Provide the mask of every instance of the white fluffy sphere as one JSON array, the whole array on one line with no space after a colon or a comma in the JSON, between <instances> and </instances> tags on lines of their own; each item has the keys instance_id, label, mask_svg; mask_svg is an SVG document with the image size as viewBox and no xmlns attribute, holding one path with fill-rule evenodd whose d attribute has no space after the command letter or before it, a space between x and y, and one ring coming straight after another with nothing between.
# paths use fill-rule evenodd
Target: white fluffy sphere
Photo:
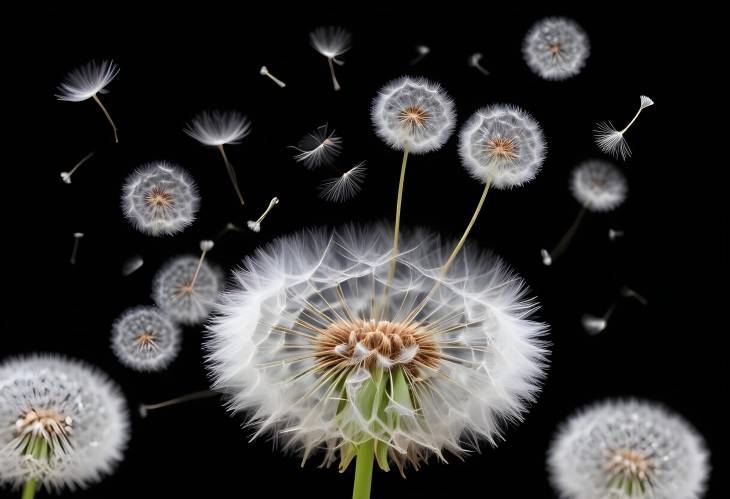
<instances>
[{"instance_id":1,"label":"white fluffy sphere","mask_svg":"<svg viewBox=\"0 0 730 499\"><path fill-rule=\"evenodd\" d=\"M168 317L155 307L140 306L126 310L115 322L112 327L111 345L114 353L121 363L132 369L139 371L160 371L169 365L177 356L180 349L181 335L180 329L172 323Z\"/></svg>"},{"instance_id":2,"label":"white fluffy sphere","mask_svg":"<svg viewBox=\"0 0 730 499\"><path fill-rule=\"evenodd\" d=\"M534 73L547 80L564 80L578 74L582 69L590 52L589 40L582 28L573 20L561 17L550 17L541 20L534 24L527 34L523 44L523 55L527 64Z\"/></svg>"},{"instance_id":3,"label":"white fluffy sphere","mask_svg":"<svg viewBox=\"0 0 730 499\"><path fill-rule=\"evenodd\" d=\"M166 313L173 321L188 325L201 324L209 314L216 302L219 293L223 285L223 278L218 270L203 261L194 284L190 287L199 261L199 257L189 256L182 256L171 259L159 270L154 279L152 297L156 305Z\"/></svg>"},{"instance_id":4,"label":"white fluffy sphere","mask_svg":"<svg viewBox=\"0 0 730 499\"><path fill-rule=\"evenodd\" d=\"M590 211L601 212L611 211L624 202L628 192L628 188L626 178L614 164L601 160L588 160L577 166L573 171L570 183L571 192L581 205Z\"/></svg>"}]
</instances>

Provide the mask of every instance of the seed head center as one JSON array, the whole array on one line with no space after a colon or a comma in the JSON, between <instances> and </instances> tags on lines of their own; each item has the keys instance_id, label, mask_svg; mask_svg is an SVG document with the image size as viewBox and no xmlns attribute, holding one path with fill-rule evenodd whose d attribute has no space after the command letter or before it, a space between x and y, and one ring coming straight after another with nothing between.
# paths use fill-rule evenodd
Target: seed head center
<instances>
[{"instance_id":1,"label":"seed head center","mask_svg":"<svg viewBox=\"0 0 730 499\"><path fill-rule=\"evenodd\" d=\"M517 158L517 146L515 138L496 137L490 140L487 144L487 150L490 156L503 160L512 161Z\"/></svg>"},{"instance_id":2,"label":"seed head center","mask_svg":"<svg viewBox=\"0 0 730 499\"><path fill-rule=\"evenodd\" d=\"M548 51L553 57L557 57L561 53L562 49L562 44L559 42L555 42L549 46Z\"/></svg>"},{"instance_id":3,"label":"seed head center","mask_svg":"<svg viewBox=\"0 0 730 499\"><path fill-rule=\"evenodd\" d=\"M620 474L628 477L632 479L642 481L646 480L652 469L652 465L647 458L633 450L620 450L615 452L608 465L610 471L616 474Z\"/></svg>"},{"instance_id":4,"label":"seed head center","mask_svg":"<svg viewBox=\"0 0 730 499\"><path fill-rule=\"evenodd\" d=\"M174 203L172 195L168 192L158 187L154 187L153 189L146 193L145 200L148 205L153 208L166 209L171 208Z\"/></svg>"},{"instance_id":5,"label":"seed head center","mask_svg":"<svg viewBox=\"0 0 730 499\"><path fill-rule=\"evenodd\" d=\"M151 332L147 331L143 331L137 336L136 341L137 346L142 349L150 348L156 345L156 336Z\"/></svg>"},{"instance_id":6,"label":"seed head center","mask_svg":"<svg viewBox=\"0 0 730 499\"><path fill-rule=\"evenodd\" d=\"M404 128L414 129L417 127L422 127L426 125L430 117L427 111L420 107L411 105L402 109L399 114L399 121Z\"/></svg>"},{"instance_id":7,"label":"seed head center","mask_svg":"<svg viewBox=\"0 0 730 499\"><path fill-rule=\"evenodd\" d=\"M54 410L40 409L37 410L31 409L19 418L16 422L16 429L19 434L32 433L40 433L49 437L55 434L61 437L65 437L72 431L72 419L69 417L64 417Z\"/></svg>"}]
</instances>

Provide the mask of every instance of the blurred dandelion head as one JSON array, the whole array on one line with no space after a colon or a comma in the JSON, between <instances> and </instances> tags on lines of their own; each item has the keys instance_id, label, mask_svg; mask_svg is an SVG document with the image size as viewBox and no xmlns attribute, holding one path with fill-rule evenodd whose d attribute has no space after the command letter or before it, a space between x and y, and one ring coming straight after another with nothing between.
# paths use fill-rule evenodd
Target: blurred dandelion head
<instances>
[{"instance_id":1,"label":"blurred dandelion head","mask_svg":"<svg viewBox=\"0 0 730 499\"><path fill-rule=\"evenodd\" d=\"M342 139L333 131L329 133L327 125L323 125L305 136L299 141L298 146L293 148L298 152L294 156L295 161L303 163L307 169L313 169L326 164L331 164L334 158L340 155L342 148Z\"/></svg>"},{"instance_id":2,"label":"blurred dandelion head","mask_svg":"<svg viewBox=\"0 0 730 499\"><path fill-rule=\"evenodd\" d=\"M495 105L478 109L463 126L460 136L459 152L464 165L471 175L483 183L489 179L494 187L502 189L521 185L533 179L538 172L544 160L546 152L545 140L539 124L527 113L516 106L504 105Z\"/></svg>"},{"instance_id":3,"label":"blurred dandelion head","mask_svg":"<svg viewBox=\"0 0 730 499\"><path fill-rule=\"evenodd\" d=\"M223 280L219 271L207 263L194 256L182 256L174 258L168 262L159 270L154 279L152 298L156 305L175 322L190 325L200 324L209 314L222 287Z\"/></svg>"},{"instance_id":4,"label":"blurred dandelion head","mask_svg":"<svg viewBox=\"0 0 730 499\"><path fill-rule=\"evenodd\" d=\"M392 253L392 230L387 226L364 229L349 227L336 232L312 231L280 238L244 262L244 267L235 274L235 287L223 295L209 326L207 350L215 388L229 394L231 410L248 413L259 434L269 431L286 438L286 447L301 451L305 459L318 449L325 449L324 464L338 463L344 470L362 444L374 445L378 466L387 470L392 462L402 470L410 463L416 468L432 454L443 459L445 452L461 455L484 439L494 444L500 437L503 422L520 420L527 403L534 400L544 368L545 345L541 338L547 328L529 317L538 305L527 294L523 282L498 259L469 248L460 254L446 277L439 271L449 253L439 237L422 231L402 235L395 276L388 278Z\"/></svg>"},{"instance_id":5,"label":"blurred dandelion head","mask_svg":"<svg viewBox=\"0 0 730 499\"><path fill-rule=\"evenodd\" d=\"M539 21L528 31L523 44L523 55L527 64L534 73L547 80L564 80L578 74L582 69L589 55L590 50L588 37L581 27L573 20L561 17L549 17Z\"/></svg>"},{"instance_id":6,"label":"blurred dandelion head","mask_svg":"<svg viewBox=\"0 0 730 499\"><path fill-rule=\"evenodd\" d=\"M590 211L601 212L611 211L624 202L628 192L628 188L626 178L614 164L601 160L588 160L576 167L572 174L570 186L573 194L580 204Z\"/></svg>"},{"instance_id":7,"label":"blurred dandelion head","mask_svg":"<svg viewBox=\"0 0 730 499\"><path fill-rule=\"evenodd\" d=\"M351 39L351 35L348 31L341 27L331 26L319 27L310 33L310 41L314 49L322 55L330 59L334 59L348 51L350 47Z\"/></svg>"},{"instance_id":8,"label":"blurred dandelion head","mask_svg":"<svg viewBox=\"0 0 730 499\"><path fill-rule=\"evenodd\" d=\"M164 369L176 358L180 348L181 332L167 317L154 307L141 306L127 310L113 323L111 343L113 351L121 363L132 369L139 371L159 371Z\"/></svg>"},{"instance_id":9,"label":"blurred dandelion head","mask_svg":"<svg viewBox=\"0 0 730 499\"><path fill-rule=\"evenodd\" d=\"M118 66L112 61L90 61L84 65L70 72L58 88L59 93L55 96L60 100L77 102L86 100L93 97L99 93L106 93L105 87L115 78L119 71Z\"/></svg>"},{"instance_id":10,"label":"blurred dandelion head","mask_svg":"<svg viewBox=\"0 0 730 499\"><path fill-rule=\"evenodd\" d=\"M205 111L194 117L184 130L185 133L202 144L212 146L220 146L228 144L237 144L250 133L251 127L251 123L244 115L236 111L224 111L215 110L211 111Z\"/></svg>"},{"instance_id":11,"label":"blurred dandelion head","mask_svg":"<svg viewBox=\"0 0 730 499\"><path fill-rule=\"evenodd\" d=\"M143 165L127 178L123 189L122 206L125 216L138 231L155 236L173 234L182 230L193 223L199 206L199 198L196 185L186 171L175 165L164 161Z\"/></svg>"},{"instance_id":12,"label":"blurred dandelion head","mask_svg":"<svg viewBox=\"0 0 730 499\"><path fill-rule=\"evenodd\" d=\"M453 101L437 84L424 79L404 77L387 84L379 93L372 106L371 115L376 134L392 148L402 150L407 147L410 152L416 154L424 153L439 149L448 140L454 129L456 116Z\"/></svg>"},{"instance_id":13,"label":"blurred dandelion head","mask_svg":"<svg viewBox=\"0 0 730 499\"><path fill-rule=\"evenodd\" d=\"M703 440L690 425L679 416L651 403L642 401L617 401L609 400L590 407L571 417L559 430L548 453L548 466L552 483L562 497L571 498L603 497L621 499L697 499L703 495L709 471L708 454Z\"/></svg>"},{"instance_id":14,"label":"blurred dandelion head","mask_svg":"<svg viewBox=\"0 0 730 499\"><path fill-rule=\"evenodd\" d=\"M59 356L43 354L14 358L0 363L0 483L16 487L34 479L48 489L83 488L110 473L121 459L129 437L129 425L126 404L118 388L102 373L89 365Z\"/></svg>"}]
</instances>

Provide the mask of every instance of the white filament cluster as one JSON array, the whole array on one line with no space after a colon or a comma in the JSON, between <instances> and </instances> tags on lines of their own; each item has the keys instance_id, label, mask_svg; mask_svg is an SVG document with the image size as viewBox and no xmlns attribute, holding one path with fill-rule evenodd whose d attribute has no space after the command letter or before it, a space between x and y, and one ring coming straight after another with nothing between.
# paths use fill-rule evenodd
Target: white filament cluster
<instances>
[{"instance_id":1,"label":"white filament cluster","mask_svg":"<svg viewBox=\"0 0 730 499\"><path fill-rule=\"evenodd\" d=\"M585 32L575 21L562 17L549 17L536 22L526 35L523 45L523 56L530 69L542 78L549 80L563 80L576 75L581 71L590 53L589 41Z\"/></svg>"},{"instance_id":2,"label":"white filament cluster","mask_svg":"<svg viewBox=\"0 0 730 499\"><path fill-rule=\"evenodd\" d=\"M544 368L545 345L541 338L547 327L530 319L538 304L528 296L523 282L504 263L469 246L462 251L446 276L440 270L452 246L426 231L402 235L394 279L388 280L392 248L392 228L381 226L366 229L346 228L338 232L310 231L278 239L244 262L243 268L235 273L235 287L223 295L209 326L206 346L215 389L228 393L231 410L249 415L259 434L268 431L285 438L287 447L302 452L305 459L317 449L326 449L325 463L334 462L337 452L345 462L349 448L372 439L388 447L387 459L402 468L407 462L417 466L433 454L443 459L445 452L461 455L484 439L495 444L506 421L519 421L527 403L534 400ZM377 341L380 329L411 328L420 331L418 343L391 341L387 349ZM379 409L368 412L359 402L377 385ZM408 396L395 396L398 376L405 376Z\"/></svg>"},{"instance_id":3,"label":"white filament cluster","mask_svg":"<svg viewBox=\"0 0 730 499\"><path fill-rule=\"evenodd\" d=\"M160 371L169 365L177 356L180 348L181 334L179 328L172 323L169 318L154 307L140 306L126 310L113 324L111 342L112 350L121 363L132 369L139 371Z\"/></svg>"},{"instance_id":4,"label":"white filament cluster","mask_svg":"<svg viewBox=\"0 0 730 499\"><path fill-rule=\"evenodd\" d=\"M204 261L200 265L200 269L192 287L190 287L199 263L199 258L192 256L182 256L171 259L159 270L154 279L152 297L156 305L166 313L173 321L188 325L200 324L208 316L214 305L221 289L223 280L219 272Z\"/></svg>"},{"instance_id":5,"label":"white filament cluster","mask_svg":"<svg viewBox=\"0 0 730 499\"><path fill-rule=\"evenodd\" d=\"M643 401L619 401L609 400L587 408L570 418L560 429L551 446L548 456L548 466L552 483L563 499L697 499L702 497L709 471L708 456L703 440L685 420L657 405Z\"/></svg>"},{"instance_id":6,"label":"white filament cluster","mask_svg":"<svg viewBox=\"0 0 730 499\"><path fill-rule=\"evenodd\" d=\"M129 422L125 400L116 385L97 369L84 363L55 355L41 354L10 359L0 363L0 483L17 487L30 480L36 480L48 489L85 487L110 473L122 458L129 436ZM28 443L31 438L44 442L44 454L28 452Z\"/></svg>"},{"instance_id":7,"label":"white filament cluster","mask_svg":"<svg viewBox=\"0 0 730 499\"><path fill-rule=\"evenodd\" d=\"M619 169L611 163L601 160L588 160L576 167L572 174L570 183L571 191L580 204L590 211L601 212L610 211L622 204L628 194L628 188L626 179Z\"/></svg>"},{"instance_id":8,"label":"white filament cluster","mask_svg":"<svg viewBox=\"0 0 730 499\"><path fill-rule=\"evenodd\" d=\"M56 96L59 100L77 102L83 101L93 97L99 93L106 93L105 87L115 78L119 71L118 66L112 61L90 61L84 65L70 72L58 88L59 94Z\"/></svg>"},{"instance_id":9,"label":"white filament cluster","mask_svg":"<svg viewBox=\"0 0 730 499\"><path fill-rule=\"evenodd\" d=\"M242 114L236 111L225 111L213 110L203 112L194 117L184 130L185 133L202 144L212 146L219 146L227 144L237 144L250 133L251 125L250 121Z\"/></svg>"}]
</instances>

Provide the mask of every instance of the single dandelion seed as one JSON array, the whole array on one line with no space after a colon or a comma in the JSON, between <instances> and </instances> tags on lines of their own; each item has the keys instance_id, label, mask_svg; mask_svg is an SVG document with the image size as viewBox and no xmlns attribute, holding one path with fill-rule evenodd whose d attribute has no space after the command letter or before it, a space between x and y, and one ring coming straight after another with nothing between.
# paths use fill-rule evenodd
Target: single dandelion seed
<instances>
[{"instance_id":1,"label":"single dandelion seed","mask_svg":"<svg viewBox=\"0 0 730 499\"><path fill-rule=\"evenodd\" d=\"M709 454L704 440L689 423L679 415L655 403L639 400L606 400L581 410L567 420L559 429L550 447L547 458L548 470L553 486L560 496L568 499L591 498L674 499L698 499L703 496L709 473Z\"/></svg>"},{"instance_id":2,"label":"single dandelion seed","mask_svg":"<svg viewBox=\"0 0 730 499\"><path fill-rule=\"evenodd\" d=\"M217 392L212 390L207 389L188 394L168 400L151 404L140 404L139 409L139 413L142 418L146 418L151 411L176 405L187 402L209 398L214 396L221 395Z\"/></svg>"},{"instance_id":3,"label":"single dandelion seed","mask_svg":"<svg viewBox=\"0 0 730 499\"><path fill-rule=\"evenodd\" d=\"M139 255L133 255L124 262L122 266L121 272L122 276L126 277L137 271L137 270L143 266L144 262L143 258Z\"/></svg>"},{"instance_id":4,"label":"single dandelion seed","mask_svg":"<svg viewBox=\"0 0 730 499\"><path fill-rule=\"evenodd\" d=\"M614 128L610 121L598 123L594 131L595 135L595 141L600 150L617 158L624 160L631 156L631 151L624 136L625 132L630 128L644 109L653 105L655 103L650 98L642 95L640 98L640 107L636 114L626 127L619 131Z\"/></svg>"},{"instance_id":5,"label":"single dandelion seed","mask_svg":"<svg viewBox=\"0 0 730 499\"><path fill-rule=\"evenodd\" d=\"M13 488L23 487L23 499L32 499L39 486L59 493L65 489L86 488L111 473L120 461L129 438L129 419L126 403L118 387L102 372L85 363L54 354L36 354L4 360L0 365L0 484Z\"/></svg>"},{"instance_id":6,"label":"single dandelion seed","mask_svg":"<svg viewBox=\"0 0 730 499\"><path fill-rule=\"evenodd\" d=\"M362 161L349 170L343 173L341 176L325 180L320 186L320 197L328 201L335 202L344 202L354 197L361 191L363 183L365 179L367 170L365 166L366 162Z\"/></svg>"},{"instance_id":7,"label":"single dandelion seed","mask_svg":"<svg viewBox=\"0 0 730 499\"><path fill-rule=\"evenodd\" d=\"M488 70L481 65L481 61L484 55L480 53L474 53L469 57L468 61L468 65L476 69L486 76L490 74Z\"/></svg>"},{"instance_id":8,"label":"single dandelion seed","mask_svg":"<svg viewBox=\"0 0 730 499\"><path fill-rule=\"evenodd\" d=\"M394 465L403 473L409 464L416 469L432 455L443 461L447 452L461 456L484 440L496 445L506 421L519 421L527 403L535 399L544 370L545 344L542 337L547 327L530 319L538 304L528 296L523 283L504 263L477 250L460 252L447 277L435 270L443 265L446 244L437 236L421 231L403 234L397 275L389 279L392 250L392 228L380 226L363 229L349 227L337 232L309 231L278 239L244 262L244 268L235 274L236 286L225 293L209 326L205 345L213 378L213 388L229 395L227 406L233 411L250 415L256 437L268 432L285 437L283 448L302 450L304 461L317 451L324 450L323 465L338 463L342 472L356 459L354 498L368 498L374 460L383 471ZM414 307L438 282L442 285L414 315ZM380 296L388 296L382 314L375 309Z\"/></svg>"},{"instance_id":9,"label":"single dandelion seed","mask_svg":"<svg viewBox=\"0 0 730 499\"><path fill-rule=\"evenodd\" d=\"M243 229L230 222L228 222L224 228L220 230L213 240L213 241L217 242L222 238L229 232L243 232Z\"/></svg>"},{"instance_id":10,"label":"single dandelion seed","mask_svg":"<svg viewBox=\"0 0 730 499\"><path fill-rule=\"evenodd\" d=\"M624 236L624 232L623 230L609 229L608 234L609 240L614 241Z\"/></svg>"},{"instance_id":11,"label":"single dandelion seed","mask_svg":"<svg viewBox=\"0 0 730 499\"><path fill-rule=\"evenodd\" d=\"M287 87L286 86L286 84L282 81L271 74L268 70L266 66L262 66L260 70L260 74L268 77L273 81L281 88Z\"/></svg>"},{"instance_id":12,"label":"single dandelion seed","mask_svg":"<svg viewBox=\"0 0 730 499\"><path fill-rule=\"evenodd\" d=\"M199 258L191 256L183 256L172 259L160 269L154 279L152 296L156 305L174 321L180 323L188 325L195 325L200 323L207 317L215 303L222 285L222 278L218 270L213 268L205 261L205 257L212 247L212 241L202 241L201 246L201 254Z\"/></svg>"},{"instance_id":13,"label":"single dandelion seed","mask_svg":"<svg viewBox=\"0 0 730 499\"><path fill-rule=\"evenodd\" d=\"M294 156L295 161L300 162L307 168L311 170L325 164L331 164L334 158L338 157L342 150L342 140L333 130L329 133L327 124L319 127L313 132L306 135L299 141L298 146L289 146L298 152Z\"/></svg>"},{"instance_id":14,"label":"single dandelion seed","mask_svg":"<svg viewBox=\"0 0 730 499\"><path fill-rule=\"evenodd\" d=\"M116 144L118 142L117 128L112 119L109 113L100 100L97 94L103 94L107 93L106 86L115 78L119 71L118 66L112 61L91 61L86 64L70 72L58 88L59 93L55 96L60 100L65 101L78 102L87 100L91 98L96 102L103 112L113 129Z\"/></svg>"},{"instance_id":15,"label":"single dandelion seed","mask_svg":"<svg viewBox=\"0 0 730 499\"><path fill-rule=\"evenodd\" d=\"M129 309L122 314L114 323L112 327L111 344L113 353L122 364L136 371L145 372L154 372L164 370L177 356L180 350L181 336L180 329L175 325L156 307L141 306Z\"/></svg>"},{"instance_id":16,"label":"single dandelion seed","mask_svg":"<svg viewBox=\"0 0 730 499\"><path fill-rule=\"evenodd\" d=\"M224 145L230 145L237 144L250 133L251 123L245 116L235 111L206 111L196 116L185 128L184 132L202 144L218 148L222 157L228 174L241 205L245 204L238 182L236 173L225 152Z\"/></svg>"},{"instance_id":17,"label":"single dandelion seed","mask_svg":"<svg viewBox=\"0 0 730 499\"><path fill-rule=\"evenodd\" d=\"M603 160L588 160L577 166L573 171L570 184L572 194L582 206L572 224L553 249L549 252L545 249L541 250L544 265L549 265L567 250L587 212L607 212L613 210L623 203L627 195L628 189L626 179L616 166ZM545 254L549 256L549 263L546 263Z\"/></svg>"},{"instance_id":18,"label":"single dandelion seed","mask_svg":"<svg viewBox=\"0 0 730 499\"><path fill-rule=\"evenodd\" d=\"M310 33L310 41L314 49L319 53L327 58L328 63L333 85L335 91L339 91L341 87L336 78L333 63L340 65L344 64L344 62L336 58L350 50L351 34L342 27L328 26L326 27L319 27Z\"/></svg>"},{"instance_id":19,"label":"single dandelion seed","mask_svg":"<svg viewBox=\"0 0 730 499\"><path fill-rule=\"evenodd\" d=\"M523 56L529 68L536 74L546 80L564 80L580 73L585 64L590 52L589 40L583 29L573 20L561 17L549 17L536 22L528 32L523 43Z\"/></svg>"},{"instance_id":20,"label":"single dandelion seed","mask_svg":"<svg viewBox=\"0 0 730 499\"><path fill-rule=\"evenodd\" d=\"M418 55L413 59L411 60L410 65L412 66L418 63L430 53L430 48L427 46L423 45L419 45L417 46L416 47L416 51Z\"/></svg>"},{"instance_id":21,"label":"single dandelion seed","mask_svg":"<svg viewBox=\"0 0 730 499\"><path fill-rule=\"evenodd\" d=\"M143 233L154 236L171 235L181 231L193 223L199 207L200 201L197 188L193 180L185 170L169 162L161 161L143 165L128 177L124 184L122 196L122 208L125 216L136 229Z\"/></svg>"},{"instance_id":22,"label":"single dandelion seed","mask_svg":"<svg viewBox=\"0 0 730 499\"><path fill-rule=\"evenodd\" d=\"M74 235L74 241L71 255L70 260L71 265L75 265L79 246L81 238L83 238L84 234L80 232L75 232Z\"/></svg>"},{"instance_id":23,"label":"single dandelion seed","mask_svg":"<svg viewBox=\"0 0 730 499\"><path fill-rule=\"evenodd\" d=\"M94 150L85 156L68 172L61 172L60 175L63 181L67 184L71 184L71 178L74 172L83 164L94 155Z\"/></svg>"},{"instance_id":24,"label":"single dandelion seed","mask_svg":"<svg viewBox=\"0 0 730 499\"><path fill-rule=\"evenodd\" d=\"M248 228L253 231L257 233L261 231L261 224L266 217L275 205L276 206L279 202L279 197L273 197L270 202L266 210L262 214L256 221L249 220L247 223Z\"/></svg>"},{"instance_id":25,"label":"single dandelion seed","mask_svg":"<svg viewBox=\"0 0 730 499\"><path fill-rule=\"evenodd\" d=\"M597 316L590 314L583 314L581 321L583 327L589 334L594 335L599 333L606 329L609 321L618 306L620 302L621 298L630 298L634 299L644 306L648 306L648 300L633 290L623 285L619 290L618 296L613 301L605 313L601 316Z\"/></svg>"}]
</instances>

